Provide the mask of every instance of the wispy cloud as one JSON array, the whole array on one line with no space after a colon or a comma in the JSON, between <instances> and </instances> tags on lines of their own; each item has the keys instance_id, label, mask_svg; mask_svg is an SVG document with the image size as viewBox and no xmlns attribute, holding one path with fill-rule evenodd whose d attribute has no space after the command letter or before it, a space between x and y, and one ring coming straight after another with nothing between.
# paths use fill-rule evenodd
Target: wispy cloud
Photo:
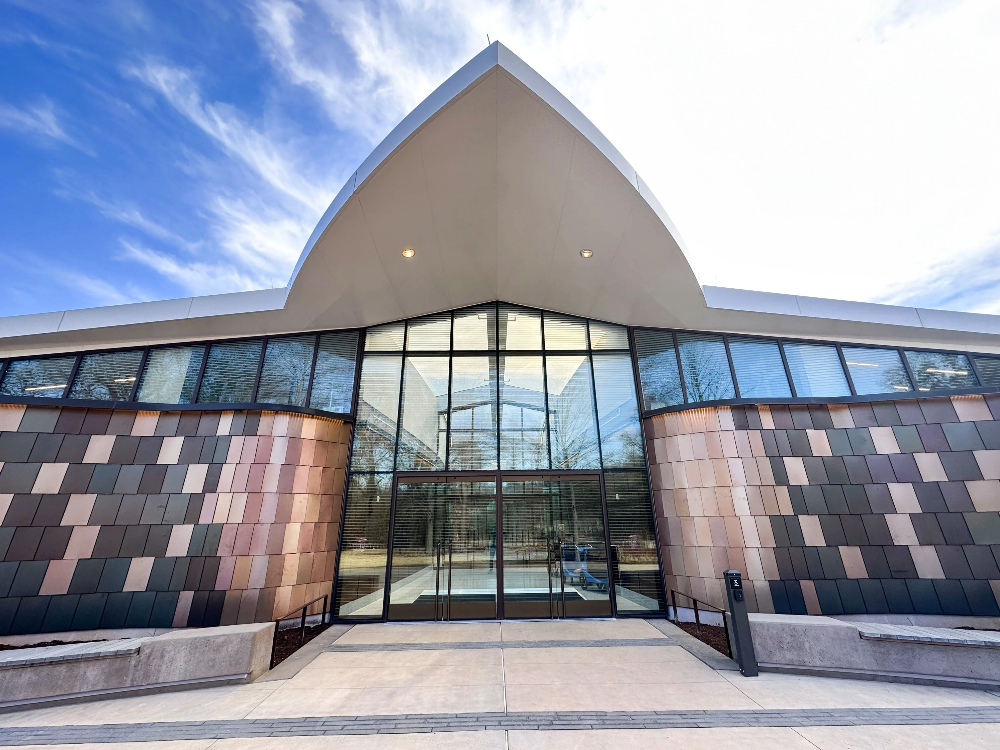
<instances>
[{"instance_id":1,"label":"wispy cloud","mask_svg":"<svg viewBox=\"0 0 1000 750\"><path fill-rule=\"evenodd\" d=\"M483 0L396 0L375 4L354 0L257 0L252 7L260 42L275 67L293 84L307 88L319 98L333 122L342 129L358 133L374 143L381 139L395 124L455 70L487 45L488 32L506 33L528 46L551 50L558 40L558 32L581 14L583 3L572 0L538 5L509 0L505 2L487 2Z\"/></svg>"},{"instance_id":2,"label":"wispy cloud","mask_svg":"<svg viewBox=\"0 0 1000 750\"><path fill-rule=\"evenodd\" d=\"M149 300L150 296L133 285L129 284L123 286L110 283L106 280L82 272L65 269L56 269L52 274L52 278L65 288L84 295L97 305L118 305L145 301Z\"/></svg>"},{"instance_id":3,"label":"wispy cloud","mask_svg":"<svg viewBox=\"0 0 1000 750\"><path fill-rule=\"evenodd\" d=\"M148 60L143 65L126 67L124 71L158 92L181 114L213 140L231 156L250 168L269 185L304 205L321 212L328 202L328 191L310 183L302 176L301 165L286 156L281 145L249 124L237 108L224 102L205 102L191 72L182 68Z\"/></svg>"},{"instance_id":4,"label":"wispy cloud","mask_svg":"<svg viewBox=\"0 0 1000 750\"><path fill-rule=\"evenodd\" d=\"M53 104L48 98L42 97L37 103L19 108L10 104L0 102L0 129L7 129L64 143L87 153L92 153L80 144L66 132L59 120L56 110Z\"/></svg>"},{"instance_id":5,"label":"wispy cloud","mask_svg":"<svg viewBox=\"0 0 1000 750\"><path fill-rule=\"evenodd\" d=\"M29 298L37 295L41 288L57 288L76 299L82 299L93 305L115 305L146 301L152 296L135 283L117 284L71 267L62 261L49 258L43 267L29 253L9 250L0 253L0 259L6 269L18 271L17 276L5 285L5 294L16 297Z\"/></svg>"},{"instance_id":6,"label":"wispy cloud","mask_svg":"<svg viewBox=\"0 0 1000 750\"><path fill-rule=\"evenodd\" d=\"M221 292L246 290L260 288L259 279L242 273L230 263L215 263L199 261L183 261L171 255L154 250L131 240L122 238L121 243L124 250L123 257L141 263L172 281L193 295L217 294Z\"/></svg>"},{"instance_id":7,"label":"wispy cloud","mask_svg":"<svg viewBox=\"0 0 1000 750\"><path fill-rule=\"evenodd\" d=\"M166 242L180 249L196 251L202 243L189 241L156 221L147 217L137 206L130 202L114 198L102 197L94 190L83 186L79 176L66 170L56 170L55 176L60 186L56 190L56 194L69 200L78 200L92 205L98 209L103 216L139 230L152 238Z\"/></svg>"},{"instance_id":8,"label":"wispy cloud","mask_svg":"<svg viewBox=\"0 0 1000 750\"><path fill-rule=\"evenodd\" d=\"M987 247L970 253L961 253L931 266L924 274L902 283L894 284L877 300L884 303L937 309L956 310L993 314L1000 314L1000 232Z\"/></svg>"}]
</instances>

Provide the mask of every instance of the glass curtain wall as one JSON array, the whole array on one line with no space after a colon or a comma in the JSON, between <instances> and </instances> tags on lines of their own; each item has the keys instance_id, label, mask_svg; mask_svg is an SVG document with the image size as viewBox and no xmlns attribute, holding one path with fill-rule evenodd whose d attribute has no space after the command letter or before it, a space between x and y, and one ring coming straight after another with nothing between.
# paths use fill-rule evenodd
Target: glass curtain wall
<instances>
[{"instance_id":1,"label":"glass curtain wall","mask_svg":"<svg viewBox=\"0 0 1000 750\"><path fill-rule=\"evenodd\" d=\"M473 507L469 497L484 497L483 488L459 492L409 479L417 473L447 472L450 483L462 481L451 472L499 472L501 481L508 483L509 472L591 471L619 489L605 536L605 509L601 502L601 483L595 480L601 524L581 533L593 550L585 550L574 536L574 559L585 554L596 569L616 558L614 592L625 604L623 613L662 612L655 534L644 459L640 417L627 328L500 303L494 303L367 329L365 336L336 603L338 617L383 617L387 606L394 618L426 608L427 576L437 569L436 544L452 544L466 555L482 541L480 531L448 531L456 521L445 510L430 512L445 500ZM383 601L389 545L413 564L392 563L392 602ZM412 519L399 516L404 485ZM569 497L583 490L574 483L554 495ZM410 581L417 588L395 595L402 581ZM390 496L395 500L396 523L390 524ZM448 520L446 524L428 521L428 513ZM563 507L550 498L538 507ZM427 528L443 538L428 542ZM510 490L529 486L515 481ZM586 577L573 573L581 587ZM407 598L420 587L412 602Z\"/></svg>"}]
</instances>

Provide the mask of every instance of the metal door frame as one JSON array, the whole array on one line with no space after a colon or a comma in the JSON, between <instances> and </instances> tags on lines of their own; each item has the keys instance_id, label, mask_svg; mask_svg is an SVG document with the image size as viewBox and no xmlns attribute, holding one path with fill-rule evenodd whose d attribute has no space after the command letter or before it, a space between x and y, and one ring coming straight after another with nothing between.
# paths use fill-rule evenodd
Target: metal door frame
<instances>
[{"instance_id":1,"label":"metal door frame","mask_svg":"<svg viewBox=\"0 0 1000 750\"><path fill-rule=\"evenodd\" d=\"M612 617L617 617L615 586L607 507L603 475L601 469L588 470L561 470L451 471L416 471L394 472L392 481L383 602L382 622L387 622L391 595L391 579L398 484L477 482L491 481L495 484L496 522L496 620L505 620L503 581L503 481L596 481L601 498L605 543L605 553L608 569L608 591Z\"/></svg>"}]
</instances>

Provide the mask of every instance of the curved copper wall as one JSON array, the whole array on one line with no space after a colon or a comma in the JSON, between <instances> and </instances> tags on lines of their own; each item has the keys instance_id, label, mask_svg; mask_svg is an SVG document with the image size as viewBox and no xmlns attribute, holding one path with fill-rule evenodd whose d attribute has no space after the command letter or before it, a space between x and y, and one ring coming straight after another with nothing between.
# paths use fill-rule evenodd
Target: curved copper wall
<instances>
[{"instance_id":1,"label":"curved copper wall","mask_svg":"<svg viewBox=\"0 0 1000 750\"><path fill-rule=\"evenodd\" d=\"M62 631L96 628L206 626L270 620L331 591L351 425L334 419L273 412L159 412L2 405L0 415L0 634Z\"/></svg>"},{"instance_id":2,"label":"curved copper wall","mask_svg":"<svg viewBox=\"0 0 1000 750\"><path fill-rule=\"evenodd\" d=\"M740 406L693 409L646 418L644 427L667 586L720 606L724 603L721 575L726 568L738 569L748 578L747 594L751 610L792 614L900 613L1000 616L1000 394L836 405Z\"/></svg>"}]
</instances>

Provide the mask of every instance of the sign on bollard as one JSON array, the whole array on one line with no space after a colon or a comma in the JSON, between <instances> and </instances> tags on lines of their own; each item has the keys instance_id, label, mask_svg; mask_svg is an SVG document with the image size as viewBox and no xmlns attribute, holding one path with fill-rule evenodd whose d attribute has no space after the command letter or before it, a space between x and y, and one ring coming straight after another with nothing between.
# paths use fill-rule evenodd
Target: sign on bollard
<instances>
[{"instance_id":1,"label":"sign on bollard","mask_svg":"<svg viewBox=\"0 0 1000 750\"><path fill-rule=\"evenodd\" d=\"M732 622L730 631L732 640L732 650L742 675L749 677L758 675L758 670L747 612L741 574L735 570L728 570L724 572L728 602L728 607Z\"/></svg>"}]
</instances>

